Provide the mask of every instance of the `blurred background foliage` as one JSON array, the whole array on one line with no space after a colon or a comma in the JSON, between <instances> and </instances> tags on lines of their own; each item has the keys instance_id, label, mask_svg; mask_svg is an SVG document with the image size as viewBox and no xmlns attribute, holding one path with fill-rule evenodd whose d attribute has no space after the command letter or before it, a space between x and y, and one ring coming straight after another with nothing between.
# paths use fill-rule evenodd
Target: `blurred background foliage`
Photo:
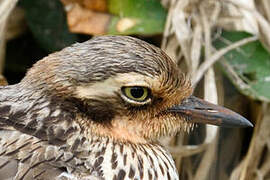
<instances>
[{"instance_id":1,"label":"blurred background foliage","mask_svg":"<svg viewBox=\"0 0 270 180\"><path fill-rule=\"evenodd\" d=\"M190 133L180 133L175 137L162 139L161 142L172 152L179 170L181 179L189 180L218 179L270 179L270 136L269 132L270 124L270 108L268 104L270 97L270 2L266 0L247 0L243 3L237 0L223 1L215 0L211 1L205 0L78 0L19 0L10 0L10 10L3 8L5 4L3 0L0 4L0 10L5 9L0 13L0 70L10 85L19 82L27 70L38 60L75 42L82 42L89 39L93 36L110 34L117 35L130 35L135 36L162 48L192 80L195 90L195 94L208 100L228 107L242 114L256 125L254 129L230 129L199 125ZM1 13L11 15L6 18Z\"/></svg>"}]
</instances>

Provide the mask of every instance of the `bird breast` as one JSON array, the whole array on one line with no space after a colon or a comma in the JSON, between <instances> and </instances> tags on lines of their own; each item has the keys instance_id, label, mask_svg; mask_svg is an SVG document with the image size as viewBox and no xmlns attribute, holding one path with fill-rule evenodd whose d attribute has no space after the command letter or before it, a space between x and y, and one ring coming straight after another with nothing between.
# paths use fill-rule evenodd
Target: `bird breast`
<instances>
[{"instance_id":1,"label":"bird breast","mask_svg":"<svg viewBox=\"0 0 270 180\"><path fill-rule=\"evenodd\" d=\"M105 138L102 141L98 140L91 140L89 148L91 151L88 161L91 168L90 174L99 177L104 177L105 180L109 177L116 180L132 179L143 180L178 180L178 174L173 160L171 156L162 146L155 144L145 144L121 143L117 143Z\"/></svg>"}]
</instances>

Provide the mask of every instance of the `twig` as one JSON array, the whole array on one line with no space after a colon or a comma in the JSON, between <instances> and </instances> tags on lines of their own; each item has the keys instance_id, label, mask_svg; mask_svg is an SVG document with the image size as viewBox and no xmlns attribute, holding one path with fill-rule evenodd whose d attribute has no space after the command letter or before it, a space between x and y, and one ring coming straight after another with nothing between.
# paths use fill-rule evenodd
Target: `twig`
<instances>
[{"instance_id":1,"label":"twig","mask_svg":"<svg viewBox=\"0 0 270 180\"><path fill-rule=\"evenodd\" d=\"M174 147L170 147L172 146L167 147L170 152L176 157L177 156L186 157L191 156L195 154L201 153L202 152L206 149L207 145L208 144L202 144L200 145L189 145Z\"/></svg>"},{"instance_id":2,"label":"twig","mask_svg":"<svg viewBox=\"0 0 270 180\"><path fill-rule=\"evenodd\" d=\"M253 37L246 38L238 41L218 51L214 54L208 59L202 63L197 72L193 77L192 80L193 85L195 86L199 81L207 70L208 69L224 55L230 51L248 43L258 40L258 38L257 36L253 36Z\"/></svg>"},{"instance_id":3,"label":"twig","mask_svg":"<svg viewBox=\"0 0 270 180\"><path fill-rule=\"evenodd\" d=\"M228 62L222 61L221 63L225 68L225 72L230 76L234 83L236 83L240 89L245 90L243 89L248 89L251 87L243 81L234 70L233 68Z\"/></svg>"},{"instance_id":4,"label":"twig","mask_svg":"<svg viewBox=\"0 0 270 180\"><path fill-rule=\"evenodd\" d=\"M191 60L190 58L191 62L190 61L191 68L190 66L191 71L188 73L193 74L196 72L196 71L199 65L201 53L202 41L202 28L199 22L198 21L200 20L197 20L196 26L194 28L193 37L191 45L191 53L190 51Z\"/></svg>"},{"instance_id":5,"label":"twig","mask_svg":"<svg viewBox=\"0 0 270 180\"><path fill-rule=\"evenodd\" d=\"M5 22L13 8L14 8L18 0L11 0L7 1L1 1L0 4L0 24L6 23Z\"/></svg>"},{"instance_id":6,"label":"twig","mask_svg":"<svg viewBox=\"0 0 270 180\"><path fill-rule=\"evenodd\" d=\"M270 49L270 39L269 35L270 31L270 24L259 12L255 11L253 11L254 18L255 17L256 17L259 27L261 35L259 36L264 38L261 38L261 41L266 43L268 50Z\"/></svg>"},{"instance_id":7,"label":"twig","mask_svg":"<svg viewBox=\"0 0 270 180\"><path fill-rule=\"evenodd\" d=\"M218 137L219 131L218 127L213 126L209 125L206 125L206 137L204 141L204 144L208 144L208 145L200 163L195 174L194 179L197 180L203 180L207 179L209 172L216 157L216 151L217 145L216 145ZM205 91L204 92L204 98L209 101L213 103L217 103L217 91L215 81L215 76L213 68L210 68L206 74L204 84ZM208 59L211 55L211 25L206 14L204 4L202 3L200 7L200 12L201 14L204 31L205 43L205 59Z\"/></svg>"},{"instance_id":8,"label":"twig","mask_svg":"<svg viewBox=\"0 0 270 180\"><path fill-rule=\"evenodd\" d=\"M166 22L164 29L162 42L161 46L161 50L162 49L164 50L168 42L168 38L170 34L171 24L172 20L171 22L172 16L172 11L169 11L167 15ZM173 3L171 3L170 5L171 7Z\"/></svg>"},{"instance_id":9,"label":"twig","mask_svg":"<svg viewBox=\"0 0 270 180\"><path fill-rule=\"evenodd\" d=\"M12 10L15 6L18 0L2 0L4 1L0 1L0 74L2 73L3 69L4 62L5 56L5 40L6 42L5 34L6 24L8 17Z\"/></svg>"},{"instance_id":10,"label":"twig","mask_svg":"<svg viewBox=\"0 0 270 180\"><path fill-rule=\"evenodd\" d=\"M251 176L254 171L258 168L260 168L263 164L261 166L260 158L257 157L263 157L264 147L265 147L270 136L269 132L270 120L270 105L266 103L264 103L262 107L262 112L258 116L258 117L253 135L247 155L244 161L240 177L239 180L244 180ZM266 153L270 153L268 149Z\"/></svg>"},{"instance_id":11,"label":"twig","mask_svg":"<svg viewBox=\"0 0 270 180\"><path fill-rule=\"evenodd\" d=\"M262 5L264 9L264 11L266 15L265 15L267 19L268 23L270 20L270 4L269 0L262 0Z\"/></svg>"},{"instance_id":12,"label":"twig","mask_svg":"<svg viewBox=\"0 0 270 180\"><path fill-rule=\"evenodd\" d=\"M173 29L174 27L176 37L180 45L182 53L183 53L185 62L186 62L188 68L190 68L190 62L188 61L190 58L190 41L192 37L191 25L190 23L186 21L186 17L184 12L184 8L188 5L188 0L180 0L182 1L177 1L175 8L173 10L172 23Z\"/></svg>"}]
</instances>

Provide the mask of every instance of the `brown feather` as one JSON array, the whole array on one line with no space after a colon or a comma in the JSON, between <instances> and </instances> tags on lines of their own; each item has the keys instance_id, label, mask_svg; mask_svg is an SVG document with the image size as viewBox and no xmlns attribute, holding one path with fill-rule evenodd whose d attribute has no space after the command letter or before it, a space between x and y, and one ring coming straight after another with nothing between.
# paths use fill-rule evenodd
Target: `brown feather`
<instances>
[{"instance_id":1,"label":"brown feather","mask_svg":"<svg viewBox=\"0 0 270 180\"><path fill-rule=\"evenodd\" d=\"M78 43L50 55L37 62L27 73L25 77L19 84L8 86L0 86L0 123L3 128L0 132L3 136L0 142L0 155L6 158L15 159L19 162L19 170L15 179L22 179L27 176L41 176L46 173L45 169L59 173L65 168L76 177L107 177L100 168L107 165L102 164L105 157L109 156L110 152L100 151L106 145L119 148L123 146L126 152L139 152L138 157L134 158L129 162L149 161L152 157L145 156L146 149L150 147L149 151L165 158L151 160L162 164L156 172L147 172L152 176L168 177L172 176L177 180L176 170L169 154L160 147L156 142L159 137L173 134L182 129L187 129L192 125L188 125L183 117L165 113L166 109L180 102L191 94L192 89L189 81L179 70L172 60L160 49L140 40L125 36L103 36L94 38L83 43ZM143 86L151 89L151 101L145 105L139 106L126 101L123 97L121 88L125 86ZM129 169L131 176L139 176L143 179L142 171L149 169L148 165L144 167L140 166ZM122 178L128 173L116 165L115 178ZM169 174L164 174L164 168ZM99 154L104 153L104 157ZM120 158L124 161L124 156Z\"/></svg>"}]
</instances>

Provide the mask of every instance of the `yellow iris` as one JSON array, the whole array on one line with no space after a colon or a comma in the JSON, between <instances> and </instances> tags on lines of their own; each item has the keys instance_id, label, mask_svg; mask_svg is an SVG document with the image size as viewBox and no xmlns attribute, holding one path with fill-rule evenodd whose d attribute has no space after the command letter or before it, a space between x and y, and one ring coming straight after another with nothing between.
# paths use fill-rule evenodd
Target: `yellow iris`
<instances>
[{"instance_id":1,"label":"yellow iris","mask_svg":"<svg viewBox=\"0 0 270 180\"><path fill-rule=\"evenodd\" d=\"M140 101L141 102L147 100L149 96L149 92L148 88L144 87L136 86L132 86L134 87L124 87L124 93L126 96L127 97L132 100L136 101Z\"/></svg>"}]
</instances>

